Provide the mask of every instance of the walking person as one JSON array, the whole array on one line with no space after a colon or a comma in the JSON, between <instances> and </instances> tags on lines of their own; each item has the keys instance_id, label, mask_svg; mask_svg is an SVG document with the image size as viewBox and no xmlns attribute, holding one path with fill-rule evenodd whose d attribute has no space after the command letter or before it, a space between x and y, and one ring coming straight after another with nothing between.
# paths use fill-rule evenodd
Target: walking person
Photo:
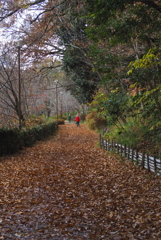
<instances>
[{"instance_id":1,"label":"walking person","mask_svg":"<svg viewBox=\"0 0 161 240\"><path fill-rule=\"evenodd\" d=\"M79 115L76 115L75 120L77 127L78 127L80 122L80 118Z\"/></svg>"},{"instance_id":2,"label":"walking person","mask_svg":"<svg viewBox=\"0 0 161 240\"><path fill-rule=\"evenodd\" d=\"M71 120L71 115L69 113L68 117L68 121L70 124Z\"/></svg>"}]
</instances>

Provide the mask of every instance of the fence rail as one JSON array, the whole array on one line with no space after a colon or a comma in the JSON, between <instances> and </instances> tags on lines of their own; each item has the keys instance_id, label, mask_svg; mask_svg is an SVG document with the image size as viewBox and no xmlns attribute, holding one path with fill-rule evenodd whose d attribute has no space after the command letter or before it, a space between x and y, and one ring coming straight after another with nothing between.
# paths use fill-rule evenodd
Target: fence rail
<instances>
[{"instance_id":1,"label":"fence rail","mask_svg":"<svg viewBox=\"0 0 161 240\"><path fill-rule=\"evenodd\" d=\"M113 151L126 158L129 160L130 160L137 163L137 165L149 171L157 173L159 175L161 175L161 158L149 156L149 154L143 153L141 153L136 150L129 147L125 145L119 144L114 141L106 140L101 136L100 137L100 147L108 151Z\"/></svg>"}]
</instances>

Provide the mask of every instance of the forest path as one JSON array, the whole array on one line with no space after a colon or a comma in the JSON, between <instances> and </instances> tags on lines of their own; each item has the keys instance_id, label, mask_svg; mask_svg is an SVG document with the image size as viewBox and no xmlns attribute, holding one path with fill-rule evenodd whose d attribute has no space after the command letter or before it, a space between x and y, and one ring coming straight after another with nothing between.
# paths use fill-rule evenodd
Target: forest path
<instances>
[{"instance_id":1,"label":"forest path","mask_svg":"<svg viewBox=\"0 0 161 240\"><path fill-rule=\"evenodd\" d=\"M82 124L78 128L73 124L66 124L59 127L57 134L49 139L38 143L34 146L23 150L16 154L0 158L0 239L5 240L39 240L43 239L60 240L98 240L102 239L107 240L116 240L123 239L130 240L141 239L150 240L161 239L161 184L160 177L151 175L145 171L139 169L129 162L121 162L109 153L97 147L98 135L92 131L88 130L86 126Z\"/></svg>"}]
</instances>

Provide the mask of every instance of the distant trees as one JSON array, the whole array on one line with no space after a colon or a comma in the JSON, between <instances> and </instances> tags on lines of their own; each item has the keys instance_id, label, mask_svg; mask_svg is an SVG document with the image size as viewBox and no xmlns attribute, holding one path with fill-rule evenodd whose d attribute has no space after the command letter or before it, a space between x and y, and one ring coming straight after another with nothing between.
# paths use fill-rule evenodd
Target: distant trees
<instances>
[{"instance_id":1,"label":"distant trees","mask_svg":"<svg viewBox=\"0 0 161 240\"><path fill-rule=\"evenodd\" d=\"M66 114L70 111L74 111L78 106L77 102L66 90L64 86L66 86L64 73L61 68L62 62L60 61L54 61L50 58L44 60L40 63L35 63L31 66L29 61L24 48L21 49L20 56L21 59L20 64L20 73L21 95L21 99L19 99L19 80L18 57L18 50L14 44L10 43L6 43L5 45L1 44L0 72L0 126L6 127L7 126L18 126L19 114L19 103L21 106L21 111L20 115L21 119L21 122L24 122L27 117L32 114L43 115L49 117L56 114L56 90L55 79L58 79L59 83L58 90L58 110L59 115Z\"/></svg>"}]
</instances>

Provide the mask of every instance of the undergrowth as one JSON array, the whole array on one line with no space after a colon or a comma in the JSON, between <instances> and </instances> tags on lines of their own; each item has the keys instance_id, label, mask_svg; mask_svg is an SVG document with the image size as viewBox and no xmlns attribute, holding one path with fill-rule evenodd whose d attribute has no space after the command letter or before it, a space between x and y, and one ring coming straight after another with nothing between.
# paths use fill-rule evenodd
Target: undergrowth
<instances>
[{"instance_id":1,"label":"undergrowth","mask_svg":"<svg viewBox=\"0 0 161 240\"><path fill-rule=\"evenodd\" d=\"M112 139L121 144L126 145L139 150L140 151L145 151L148 153L154 154L160 152L161 150L160 144L161 144L160 130L158 129L153 129L148 126L145 121L140 122L142 121L132 119L128 119L127 123L125 124L122 123L121 127L119 127L115 125L110 127L107 132L104 133L104 137L112 140Z\"/></svg>"},{"instance_id":2,"label":"undergrowth","mask_svg":"<svg viewBox=\"0 0 161 240\"><path fill-rule=\"evenodd\" d=\"M88 114L86 118L86 122L89 128L89 129L94 130L98 132L103 132L103 135L105 139L109 138L110 140L114 140L119 143L130 147L136 149L138 149L138 151L145 152L153 155L157 154L161 155L161 128L157 127L154 128L154 123L148 124L150 123L146 121L148 120L143 120L131 118L128 118L127 122L125 123L118 121L115 125L108 122L108 120L104 118L106 117L100 116L97 112L93 111Z\"/></svg>"}]
</instances>

